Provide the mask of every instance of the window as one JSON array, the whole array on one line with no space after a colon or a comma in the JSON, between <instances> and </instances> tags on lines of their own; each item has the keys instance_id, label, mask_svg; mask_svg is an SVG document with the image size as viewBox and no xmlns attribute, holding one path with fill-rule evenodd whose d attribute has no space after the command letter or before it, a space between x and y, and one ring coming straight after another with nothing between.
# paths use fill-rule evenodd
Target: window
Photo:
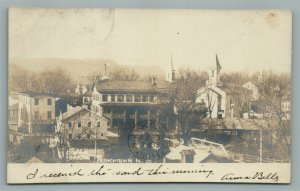
<instances>
[{"instance_id":1,"label":"window","mask_svg":"<svg viewBox=\"0 0 300 191\"><path fill-rule=\"evenodd\" d=\"M100 122L97 122L97 127L100 127Z\"/></svg>"},{"instance_id":2,"label":"window","mask_svg":"<svg viewBox=\"0 0 300 191\"><path fill-rule=\"evenodd\" d=\"M87 139L90 139L90 134L87 134L86 138L87 136Z\"/></svg>"},{"instance_id":3,"label":"window","mask_svg":"<svg viewBox=\"0 0 300 191\"><path fill-rule=\"evenodd\" d=\"M115 95L111 95L111 102L115 102Z\"/></svg>"},{"instance_id":4,"label":"window","mask_svg":"<svg viewBox=\"0 0 300 191\"><path fill-rule=\"evenodd\" d=\"M148 96L144 96L146 95L142 96L142 102L148 102Z\"/></svg>"},{"instance_id":5,"label":"window","mask_svg":"<svg viewBox=\"0 0 300 191\"><path fill-rule=\"evenodd\" d=\"M102 100L103 102L107 102L108 100L108 95L102 95Z\"/></svg>"},{"instance_id":6,"label":"window","mask_svg":"<svg viewBox=\"0 0 300 191\"><path fill-rule=\"evenodd\" d=\"M69 134L69 139L72 139L72 134Z\"/></svg>"},{"instance_id":7,"label":"window","mask_svg":"<svg viewBox=\"0 0 300 191\"><path fill-rule=\"evenodd\" d=\"M126 95L126 102L132 102L132 95Z\"/></svg>"},{"instance_id":8,"label":"window","mask_svg":"<svg viewBox=\"0 0 300 191\"><path fill-rule=\"evenodd\" d=\"M47 119L52 119L52 113L53 112L49 111L47 113Z\"/></svg>"},{"instance_id":9,"label":"window","mask_svg":"<svg viewBox=\"0 0 300 191\"><path fill-rule=\"evenodd\" d=\"M154 102L154 96L150 96L149 99L150 102Z\"/></svg>"},{"instance_id":10,"label":"window","mask_svg":"<svg viewBox=\"0 0 300 191\"><path fill-rule=\"evenodd\" d=\"M81 139L81 134L79 134L77 135L78 139Z\"/></svg>"},{"instance_id":11,"label":"window","mask_svg":"<svg viewBox=\"0 0 300 191\"><path fill-rule=\"evenodd\" d=\"M77 124L78 128L81 128L81 122L78 122Z\"/></svg>"},{"instance_id":12,"label":"window","mask_svg":"<svg viewBox=\"0 0 300 191\"><path fill-rule=\"evenodd\" d=\"M73 98L71 102L74 106L75 105L77 104L77 98Z\"/></svg>"},{"instance_id":13,"label":"window","mask_svg":"<svg viewBox=\"0 0 300 191\"><path fill-rule=\"evenodd\" d=\"M102 137L105 135L102 133L99 135Z\"/></svg>"},{"instance_id":14,"label":"window","mask_svg":"<svg viewBox=\"0 0 300 191\"><path fill-rule=\"evenodd\" d=\"M141 102L141 96L139 95L135 95L134 100L136 102Z\"/></svg>"},{"instance_id":15,"label":"window","mask_svg":"<svg viewBox=\"0 0 300 191\"><path fill-rule=\"evenodd\" d=\"M72 128L72 122L69 122L68 125L69 128Z\"/></svg>"},{"instance_id":16,"label":"window","mask_svg":"<svg viewBox=\"0 0 300 191\"><path fill-rule=\"evenodd\" d=\"M34 101L35 105L39 105L39 98L35 98Z\"/></svg>"},{"instance_id":17,"label":"window","mask_svg":"<svg viewBox=\"0 0 300 191\"><path fill-rule=\"evenodd\" d=\"M120 102L124 102L124 96L122 95L118 95L117 97L117 101Z\"/></svg>"},{"instance_id":18,"label":"window","mask_svg":"<svg viewBox=\"0 0 300 191\"><path fill-rule=\"evenodd\" d=\"M47 99L47 104L50 105L52 105L52 99L50 98Z\"/></svg>"},{"instance_id":19,"label":"window","mask_svg":"<svg viewBox=\"0 0 300 191\"><path fill-rule=\"evenodd\" d=\"M91 122L88 122L88 127L91 127Z\"/></svg>"},{"instance_id":20,"label":"window","mask_svg":"<svg viewBox=\"0 0 300 191\"><path fill-rule=\"evenodd\" d=\"M36 111L34 112L34 116L36 120L39 119L39 113L40 112Z\"/></svg>"}]
</instances>

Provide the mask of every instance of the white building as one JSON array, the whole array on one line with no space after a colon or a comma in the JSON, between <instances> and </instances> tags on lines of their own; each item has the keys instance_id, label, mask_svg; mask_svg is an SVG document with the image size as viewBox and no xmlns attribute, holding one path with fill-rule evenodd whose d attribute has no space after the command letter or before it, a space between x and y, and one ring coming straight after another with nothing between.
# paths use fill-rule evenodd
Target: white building
<instances>
[{"instance_id":1,"label":"white building","mask_svg":"<svg viewBox=\"0 0 300 191\"><path fill-rule=\"evenodd\" d=\"M243 85L242 87L247 89L253 92L252 93L253 100L258 100L259 96L259 94L258 87L253 83L249 81L250 82L248 82L244 84Z\"/></svg>"}]
</instances>

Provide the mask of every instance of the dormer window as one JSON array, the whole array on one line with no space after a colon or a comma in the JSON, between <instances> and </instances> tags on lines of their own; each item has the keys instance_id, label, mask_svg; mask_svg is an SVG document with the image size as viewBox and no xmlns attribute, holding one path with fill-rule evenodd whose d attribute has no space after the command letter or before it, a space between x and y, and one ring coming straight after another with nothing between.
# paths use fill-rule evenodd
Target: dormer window
<instances>
[{"instance_id":1,"label":"dormer window","mask_svg":"<svg viewBox=\"0 0 300 191\"><path fill-rule=\"evenodd\" d=\"M34 101L35 105L39 105L39 98L35 98Z\"/></svg>"}]
</instances>

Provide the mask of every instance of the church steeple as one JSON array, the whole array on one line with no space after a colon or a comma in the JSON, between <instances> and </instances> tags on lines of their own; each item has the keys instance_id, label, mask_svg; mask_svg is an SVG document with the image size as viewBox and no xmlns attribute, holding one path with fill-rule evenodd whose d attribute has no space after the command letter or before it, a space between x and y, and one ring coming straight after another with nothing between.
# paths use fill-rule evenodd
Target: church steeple
<instances>
[{"instance_id":1,"label":"church steeple","mask_svg":"<svg viewBox=\"0 0 300 191\"><path fill-rule=\"evenodd\" d=\"M209 76L208 85L210 85L221 86L220 75L221 72L220 72L222 68L219 61L218 56L217 54L216 56L216 63L215 63L216 65L212 67L210 67L208 72Z\"/></svg>"},{"instance_id":2,"label":"church steeple","mask_svg":"<svg viewBox=\"0 0 300 191\"><path fill-rule=\"evenodd\" d=\"M173 64L173 59L171 54L171 59L170 68L167 70L165 80L171 83L173 83L175 79L175 70Z\"/></svg>"}]
</instances>

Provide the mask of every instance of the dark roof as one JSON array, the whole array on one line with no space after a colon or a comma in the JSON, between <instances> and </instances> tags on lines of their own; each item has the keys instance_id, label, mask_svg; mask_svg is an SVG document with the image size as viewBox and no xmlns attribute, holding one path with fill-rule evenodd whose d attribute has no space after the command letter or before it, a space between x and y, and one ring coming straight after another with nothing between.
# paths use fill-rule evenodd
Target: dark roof
<instances>
[{"instance_id":1,"label":"dark roof","mask_svg":"<svg viewBox=\"0 0 300 191\"><path fill-rule=\"evenodd\" d=\"M85 97L92 97L92 91L90 89L83 94L81 94Z\"/></svg>"},{"instance_id":2,"label":"dark roof","mask_svg":"<svg viewBox=\"0 0 300 191\"><path fill-rule=\"evenodd\" d=\"M59 97L64 98L62 99L73 98L78 98L82 97L82 94L80 94L71 92L69 93L60 94Z\"/></svg>"},{"instance_id":3,"label":"dark roof","mask_svg":"<svg viewBox=\"0 0 300 191\"><path fill-rule=\"evenodd\" d=\"M75 140L69 140L70 146L70 147L75 148L95 148L95 140L91 139L79 139ZM104 146L110 145L110 142L108 140L104 139L98 139L97 142L97 147L98 149Z\"/></svg>"},{"instance_id":4,"label":"dark roof","mask_svg":"<svg viewBox=\"0 0 300 191\"><path fill-rule=\"evenodd\" d=\"M24 95L28 95L30 97L38 97L45 96L52 97L56 97L55 94L51 93L38 92L30 91L23 91L25 92L21 92L18 94Z\"/></svg>"},{"instance_id":5,"label":"dark roof","mask_svg":"<svg viewBox=\"0 0 300 191\"><path fill-rule=\"evenodd\" d=\"M251 93L251 91L245 88L238 84L228 83L222 83L224 84L220 87L219 88L227 93L244 93L248 92Z\"/></svg>"},{"instance_id":6,"label":"dark roof","mask_svg":"<svg viewBox=\"0 0 300 191\"><path fill-rule=\"evenodd\" d=\"M194 150L192 149L187 149L189 150L185 149L180 152L183 153L185 155L195 155L196 154Z\"/></svg>"},{"instance_id":7,"label":"dark roof","mask_svg":"<svg viewBox=\"0 0 300 191\"><path fill-rule=\"evenodd\" d=\"M107 80L109 81L100 82L97 84L96 85L98 91L125 91L144 92L156 92L160 90L161 89L168 89L176 87L172 84L168 82L164 81L155 81L155 83L153 86L150 81L126 81L122 80L116 81L118 80Z\"/></svg>"},{"instance_id":8,"label":"dark roof","mask_svg":"<svg viewBox=\"0 0 300 191\"><path fill-rule=\"evenodd\" d=\"M267 121L263 120L248 119L240 118L226 118L222 119L212 118L213 119L208 118L204 118L201 122L201 127L199 128L210 129L218 129L227 130L225 129L231 130L236 129L236 130L240 129L249 130L257 130L261 127L264 129L268 129Z\"/></svg>"}]
</instances>

